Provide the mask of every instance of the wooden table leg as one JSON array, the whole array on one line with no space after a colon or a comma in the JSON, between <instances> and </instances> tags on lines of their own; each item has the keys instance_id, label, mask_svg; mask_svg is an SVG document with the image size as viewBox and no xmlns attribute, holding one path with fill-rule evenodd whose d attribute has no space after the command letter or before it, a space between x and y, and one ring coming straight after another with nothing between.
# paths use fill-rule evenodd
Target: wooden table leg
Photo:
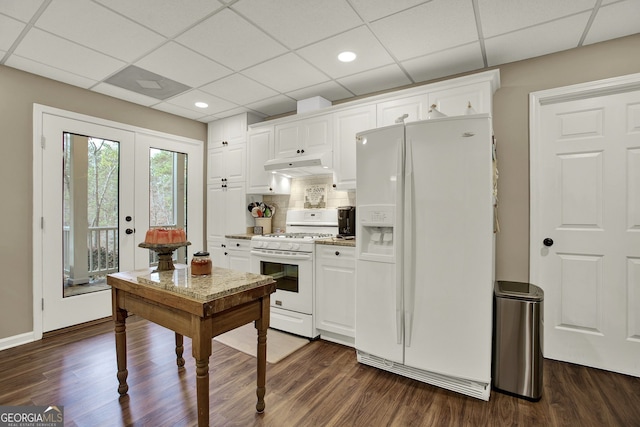
<instances>
[{"instance_id":1,"label":"wooden table leg","mask_svg":"<svg viewBox=\"0 0 640 427\"><path fill-rule=\"evenodd\" d=\"M128 385L126 381L128 376L126 346L126 325L127 311L118 307L117 300L117 289L113 289L112 292L113 314L115 325L115 336L117 365L117 376L119 383L118 391L120 395L125 395L128 391Z\"/></svg>"},{"instance_id":2,"label":"wooden table leg","mask_svg":"<svg viewBox=\"0 0 640 427\"><path fill-rule=\"evenodd\" d=\"M257 330L257 385L256 392L257 398L256 409L258 413L264 412L266 404L264 399L266 392L266 364L267 342L267 332L270 320L269 311L270 298L267 296L261 300L261 318L255 321L255 326Z\"/></svg>"},{"instance_id":3,"label":"wooden table leg","mask_svg":"<svg viewBox=\"0 0 640 427\"><path fill-rule=\"evenodd\" d=\"M185 361L183 357L184 348L183 343L183 335L176 333L175 334L175 342L176 346L175 350L177 359L176 358L177 366L180 367L184 367L185 363Z\"/></svg>"},{"instance_id":4,"label":"wooden table leg","mask_svg":"<svg viewBox=\"0 0 640 427\"><path fill-rule=\"evenodd\" d=\"M211 323L205 321L201 318L195 318L191 321L196 324L191 328L194 332L192 339L192 353L195 359L196 369L196 380L198 423L198 427L204 427L209 425L209 361L212 351L212 338Z\"/></svg>"}]
</instances>

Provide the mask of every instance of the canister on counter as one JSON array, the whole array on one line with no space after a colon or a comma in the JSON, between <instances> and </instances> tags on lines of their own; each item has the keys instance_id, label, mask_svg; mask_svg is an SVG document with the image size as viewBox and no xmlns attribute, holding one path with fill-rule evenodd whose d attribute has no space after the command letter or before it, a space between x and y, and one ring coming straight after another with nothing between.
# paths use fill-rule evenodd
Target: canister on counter
<instances>
[{"instance_id":1,"label":"canister on counter","mask_svg":"<svg viewBox=\"0 0 640 427\"><path fill-rule=\"evenodd\" d=\"M194 253L191 263L191 275L195 277L211 275L212 269L212 263L209 252L202 251Z\"/></svg>"}]
</instances>

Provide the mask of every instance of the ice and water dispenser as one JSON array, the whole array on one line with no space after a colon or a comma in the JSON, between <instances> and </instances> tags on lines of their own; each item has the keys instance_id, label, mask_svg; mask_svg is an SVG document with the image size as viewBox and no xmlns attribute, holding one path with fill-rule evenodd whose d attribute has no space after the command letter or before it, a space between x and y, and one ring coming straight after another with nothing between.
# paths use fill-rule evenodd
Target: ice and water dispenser
<instances>
[{"instance_id":1,"label":"ice and water dispenser","mask_svg":"<svg viewBox=\"0 0 640 427\"><path fill-rule=\"evenodd\" d=\"M396 241L395 210L395 206L390 205L386 206L359 206L358 215L358 222L360 227L358 236L360 251L360 257L364 259L368 258L374 260L386 260L391 263L394 259Z\"/></svg>"}]
</instances>

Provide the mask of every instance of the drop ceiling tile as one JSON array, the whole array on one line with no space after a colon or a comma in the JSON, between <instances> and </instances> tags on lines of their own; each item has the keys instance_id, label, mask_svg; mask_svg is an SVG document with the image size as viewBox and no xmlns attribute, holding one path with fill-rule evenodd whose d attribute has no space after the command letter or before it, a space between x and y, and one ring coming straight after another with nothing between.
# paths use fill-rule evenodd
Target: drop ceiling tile
<instances>
[{"instance_id":1,"label":"drop ceiling tile","mask_svg":"<svg viewBox=\"0 0 640 427\"><path fill-rule=\"evenodd\" d=\"M357 28L311 45L298 50L297 53L308 61L333 78L342 77L393 63L393 59L365 25ZM341 62L337 58L338 54L344 51L350 51L357 54L356 60L348 63Z\"/></svg>"},{"instance_id":2,"label":"drop ceiling tile","mask_svg":"<svg viewBox=\"0 0 640 427\"><path fill-rule=\"evenodd\" d=\"M338 82L357 95L363 95L383 90L399 87L412 83L397 65L393 64L381 68L338 79Z\"/></svg>"},{"instance_id":3,"label":"drop ceiling tile","mask_svg":"<svg viewBox=\"0 0 640 427\"><path fill-rule=\"evenodd\" d=\"M246 104L277 95L277 92L251 79L237 73L201 87L200 90L209 93L237 104Z\"/></svg>"},{"instance_id":4,"label":"drop ceiling tile","mask_svg":"<svg viewBox=\"0 0 640 427\"><path fill-rule=\"evenodd\" d=\"M402 62L402 65L415 82L421 82L460 73L483 68L484 63L479 42L475 42L470 44L447 50Z\"/></svg>"},{"instance_id":5,"label":"drop ceiling tile","mask_svg":"<svg viewBox=\"0 0 640 427\"><path fill-rule=\"evenodd\" d=\"M37 27L43 29L67 39L76 41L83 45L127 62L133 61L165 41L163 37L95 3L84 0L52 1L36 22Z\"/></svg>"},{"instance_id":6,"label":"drop ceiling tile","mask_svg":"<svg viewBox=\"0 0 640 427\"><path fill-rule=\"evenodd\" d=\"M199 90L192 90L176 96L166 101L167 103L191 110L195 112L200 112L200 116L210 115L237 107L237 104L232 103ZM199 108L195 106L195 103L200 101L208 103L208 108Z\"/></svg>"},{"instance_id":7,"label":"drop ceiling tile","mask_svg":"<svg viewBox=\"0 0 640 427\"><path fill-rule=\"evenodd\" d=\"M223 6L219 1L211 0L188 0L188 3L184 1L168 0L95 0L105 6L167 37L171 37L176 35Z\"/></svg>"},{"instance_id":8,"label":"drop ceiling tile","mask_svg":"<svg viewBox=\"0 0 640 427\"><path fill-rule=\"evenodd\" d=\"M596 2L592 0L573 0L569 1L547 0L511 0L507 1L499 0L478 0L478 8L484 37L487 38L561 18L584 11L593 9Z\"/></svg>"},{"instance_id":9,"label":"drop ceiling tile","mask_svg":"<svg viewBox=\"0 0 640 427\"><path fill-rule=\"evenodd\" d=\"M640 1L634 0L628 0L622 2L611 4L606 6L600 7L585 39L584 44L590 44L634 34L640 32Z\"/></svg>"},{"instance_id":10,"label":"drop ceiling tile","mask_svg":"<svg viewBox=\"0 0 640 427\"><path fill-rule=\"evenodd\" d=\"M158 99L140 94L106 83L100 83L90 89L97 92L120 99L146 106L151 106L160 103Z\"/></svg>"},{"instance_id":11,"label":"drop ceiling tile","mask_svg":"<svg viewBox=\"0 0 640 427\"><path fill-rule=\"evenodd\" d=\"M89 88L97 83L97 81L71 72L52 67L48 65L26 58L13 54L12 54L5 63L5 65L37 75L85 89Z\"/></svg>"},{"instance_id":12,"label":"drop ceiling tile","mask_svg":"<svg viewBox=\"0 0 640 427\"><path fill-rule=\"evenodd\" d=\"M202 55L173 42L169 42L151 53L135 63L139 67L187 85L193 87L197 87L232 73L231 70L209 59Z\"/></svg>"},{"instance_id":13,"label":"drop ceiling tile","mask_svg":"<svg viewBox=\"0 0 640 427\"><path fill-rule=\"evenodd\" d=\"M4 0L0 2L0 13L17 19L26 23L30 21L32 17L38 10L42 4L44 0Z\"/></svg>"},{"instance_id":14,"label":"drop ceiling tile","mask_svg":"<svg viewBox=\"0 0 640 427\"><path fill-rule=\"evenodd\" d=\"M580 14L543 24L491 38L484 40L488 66L492 66L521 60L577 47L579 41L590 16L590 12Z\"/></svg>"},{"instance_id":15,"label":"drop ceiling tile","mask_svg":"<svg viewBox=\"0 0 640 427\"><path fill-rule=\"evenodd\" d=\"M26 25L20 21L7 17L3 15L0 15L0 49L8 51L22 32Z\"/></svg>"},{"instance_id":16,"label":"drop ceiling tile","mask_svg":"<svg viewBox=\"0 0 640 427\"><path fill-rule=\"evenodd\" d=\"M330 101L334 101L353 97L355 94L349 91L334 81L330 81L323 83L298 90L286 93L286 95L298 101L316 96L320 96Z\"/></svg>"},{"instance_id":17,"label":"drop ceiling tile","mask_svg":"<svg viewBox=\"0 0 640 427\"><path fill-rule=\"evenodd\" d=\"M33 27L14 51L15 54L49 66L55 68L94 80L101 80L127 64L123 62L85 47L73 43Z\"/></svg>"},{"instance_id":18,"label":"drop ceiling tile","mask_svg":"<svg viewBox=\"0 0 640 427\"><path fill-rule=\"evenodd\" d=\"M391 1L387 0L351 0L351 5L352 3L356 10L366 21L373 21L392 14L396 13L425 2L425 0L395 0Z\"/></svg>"},{"instance_id":19,"label":"drop ceiling tile","mask_svg":"<svg viewBox=\"0 0 640 427\"><path fill-rule=\"evenodd\" d=\"M371 23L371 27L382 43L397 60L404 60L432 53L478 40L478 35L472 2L467 0L432 0L432 1Z\"/></svg>"},{"instance_id":20,"label":"drop ceiling tile","mask_svg":"<svg viewBox=\"0 0 640 427\"><path fill-rule=\"evenodd\" d=\"M151 108L162 111L179 116L184 117L195 120L199 120L202 116L202 114L195 111L172 104L165 102L160 102Z\"/></svg>"},{"instance_id":21,"label":"drop ceiling tile","mask_svg":"<svg viewBox=\"0 0 640 427\"><path fill-rule=\"evenodd\" d=\"M241 0L231 6L234 9L288 47L294 49L358 26L362 24L361 20L345 0L317 0L311 1L289 0Z\"/></svg>"},{"instance_id":22,"label":"drop ceiling tile","mask_svg":"<svg viewBox=\"0 0 640 427\"><path fill-rule=\"evenodd\" d=\"M176 41L232 69L237 71L269 59L286 52L285 48L244 19L228 9L224 9L178 37Z\"/></svg>"},{"instance_id":23,"label":"drop ceiling tile","mask_svg":"<svg viewBox=\"0 0 640 427\"><path fill-rule=\"evenodd\" d=\"M284 95L277 95L277 96L250 104L246 106L251 109L267 116L267 117L279 115L296 111L297 107L297 101L290 98Z\"/></svg>"},{"instance_id":24,"label":"drop ceiling tile","mask_svg":"<svg viewBox=\"0 0 640 427\"><path fill-rule=\"evenodd\" d=\"M293 53L289 53L258 65L243 71L242 74L261 82L273 89L282 93L291 91L309 86L318 84L330 80L324 74Z\"/></svg>"}]
</instances>

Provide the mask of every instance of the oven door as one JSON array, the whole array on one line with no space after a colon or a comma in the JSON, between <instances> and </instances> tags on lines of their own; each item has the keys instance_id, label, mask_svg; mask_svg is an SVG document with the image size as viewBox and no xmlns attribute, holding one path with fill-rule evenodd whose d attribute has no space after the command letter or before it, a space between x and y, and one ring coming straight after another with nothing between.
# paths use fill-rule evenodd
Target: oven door
<instances>
[{"instance_id":1,"label":"oven door","mask_svg":"<svg viewBox=\"0 0 640 427\"><path fill-rule=\"evenodd\" d=\"M252 249L251 254L251 272L266 275L272 276L276 282L276 293L270 296L272 306L307 314L312 314L313 298L313 254L307 253L276 251L265 249Z\"/></svg>"}]
</instances>

